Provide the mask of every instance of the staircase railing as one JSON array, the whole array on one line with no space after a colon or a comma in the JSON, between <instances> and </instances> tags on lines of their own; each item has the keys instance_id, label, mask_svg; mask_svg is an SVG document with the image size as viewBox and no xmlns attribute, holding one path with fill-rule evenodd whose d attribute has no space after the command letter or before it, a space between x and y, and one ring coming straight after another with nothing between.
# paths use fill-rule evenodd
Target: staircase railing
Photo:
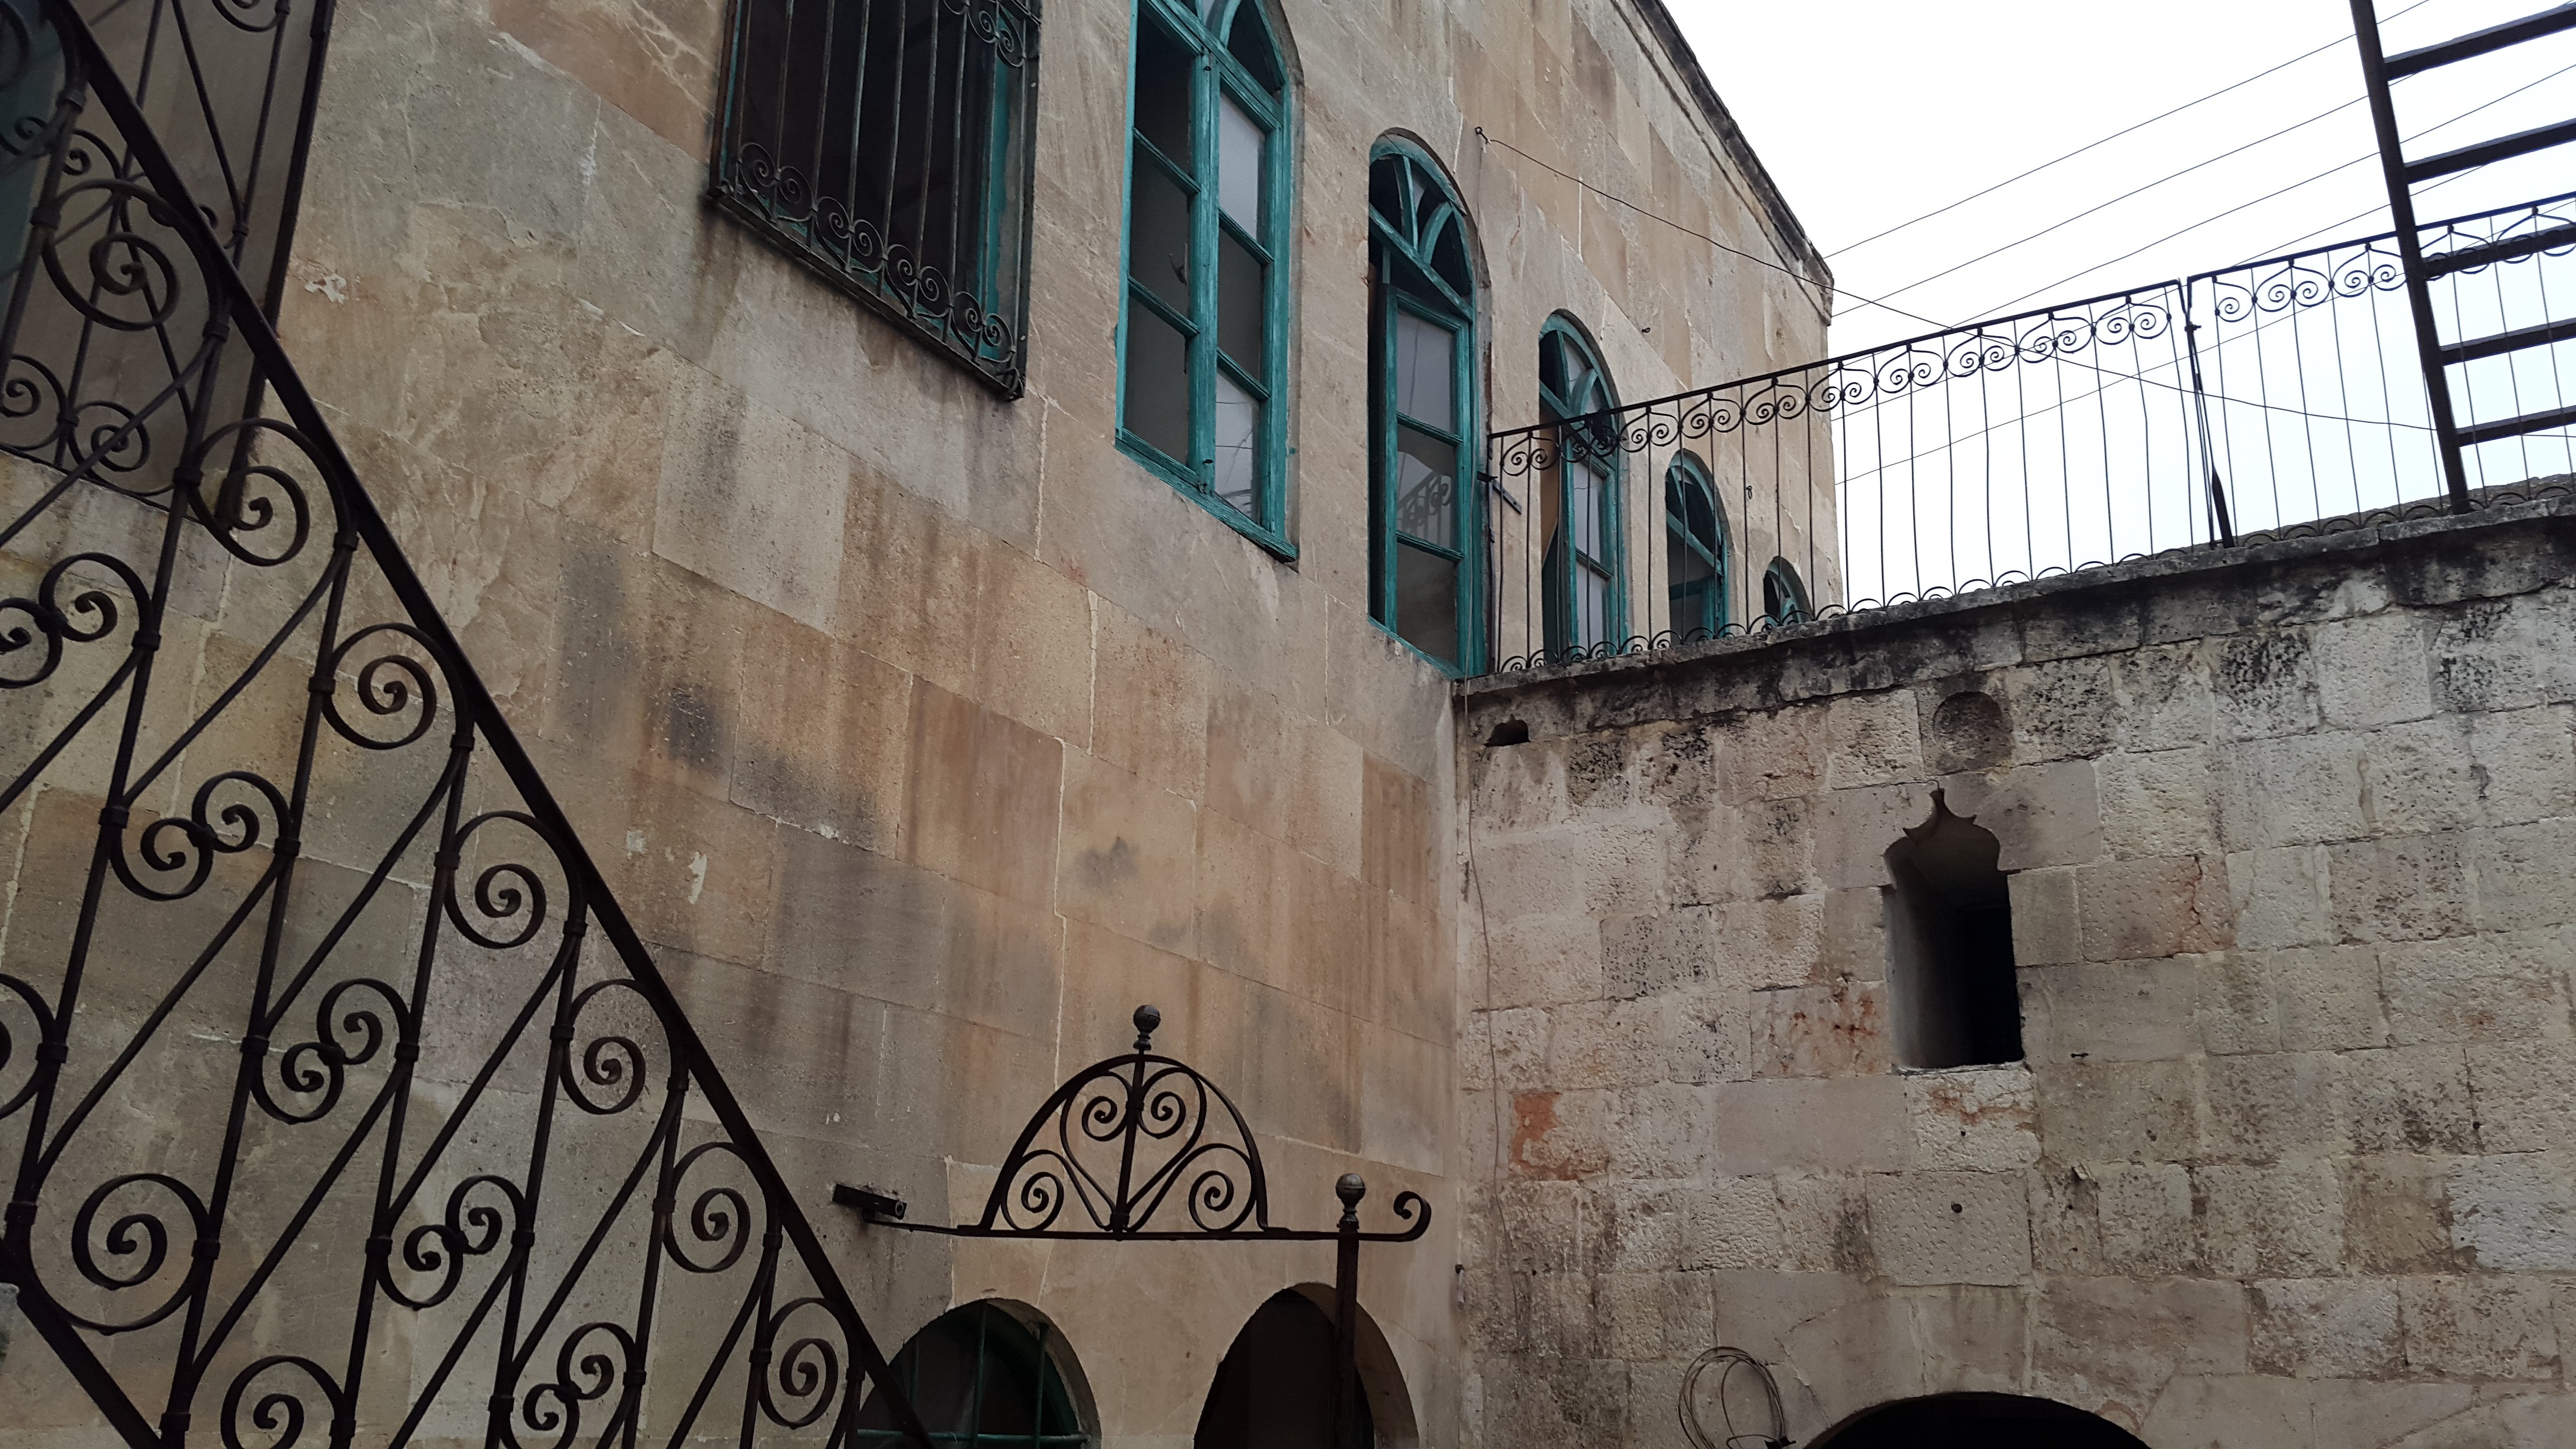
<instances>
[{"instance_id":1,"label":"staircase railing","mask_svg":"<svg viewBox=\"0 0 2576 1449\"><path fill-rule=\"evenodd\" d=\"M127 1443L175 1446L204 1431L228 1446L470 1439L511 1446L847 1439L860 1418L929 1443L796 1199L624 911L397 544L200 207L71 5L0 3L0 253L9 289L0 347L0 838L9 884L0 940L0 1169L9 1182L0 1268L23 1316ZM52 1410L19 1395L9 1417L28 1426Z\"/></svg>"}]
</instances>

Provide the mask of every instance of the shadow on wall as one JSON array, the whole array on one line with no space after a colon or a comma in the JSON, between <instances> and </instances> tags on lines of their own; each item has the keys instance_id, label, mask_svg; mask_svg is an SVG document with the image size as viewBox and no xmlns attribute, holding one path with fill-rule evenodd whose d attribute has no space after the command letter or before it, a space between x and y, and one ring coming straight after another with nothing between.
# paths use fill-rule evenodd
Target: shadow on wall
<instances>
[{"instance_id":1,"label":"shadow on wall","mask_svg":"<svg viewBox=\"0 0 2576 1449\"><path fill-rule=\"evenodd\" d=\"M1335 1449L1331 1432L1335 1339L1329 1286L1305 1285L1276 1293L1251 1316L1230 1347L1211 1385L1193 1440L1194 1449ZM1409 1398L1393 1355L1381 1331L1363 1310L1356 1327L1365 1442L1397 1449L1417 1443Z\"/></svg>"},{"instance_id":2,"label":"shadow on wall","mask_svg":"<svg viewBox=\"0 0 2576 1449\"><path fill-rule=\"evenodd\" d=\"M1997 867L2001 845L1992 833L1949 811L1943 792L1935 791L1932 818L1912 829L1885 854L1893 884L1886 892L1889 988L1898 1060L1907 1067L1930 1068L2007 1063L2023 1059L2020 1011L2015 977L2008 879Z\"/></svg>"},{"instance_id":3,"label":"shadow on wall","mask_svg":"<svg viewBox=\"0 0 2576 1449\"><path fill-rule=\"evenodd\" d=\"M1963 1393L1928 1397L1880 1405L1858 1413L1810 1442L1809 1449L2147 1449L2142 1440L2093 1414L2049 1400L1991 1393Z\"/></svg>"}]
</instances>

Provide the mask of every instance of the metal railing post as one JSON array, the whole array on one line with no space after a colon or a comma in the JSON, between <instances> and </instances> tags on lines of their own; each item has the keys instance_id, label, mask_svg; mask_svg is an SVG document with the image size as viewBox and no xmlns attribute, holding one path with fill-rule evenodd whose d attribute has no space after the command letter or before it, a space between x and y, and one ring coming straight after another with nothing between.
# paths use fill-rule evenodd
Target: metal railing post
<instances>
[{"instance_id":1,"label":"metal railing post","mask_svg":"<svg viewBox=\"0 0 2576 1449\"><path fill-rule=\"evenodd\" d=\"M2199 433L2199 447L2210 507L2215 543L2224 548L2236 542L2222 477L2218 468L2197 339L2199 324L2192 314L2191 284L2187 278L2174 283L2179 295L2189 367L2195 423Z\"/></svg>"}]
</instances>

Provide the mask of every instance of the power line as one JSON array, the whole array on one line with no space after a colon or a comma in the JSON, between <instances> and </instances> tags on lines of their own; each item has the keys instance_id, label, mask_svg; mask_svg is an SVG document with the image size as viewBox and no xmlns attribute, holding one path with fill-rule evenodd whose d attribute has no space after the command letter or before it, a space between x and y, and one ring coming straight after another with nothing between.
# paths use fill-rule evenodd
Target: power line
<instances>
[{"instance_id":1,"label":"power line","mask_svg":"<svg viewBox=\"0 0 2576 1449\"><path fill-rule=\"evenodd\" d=\"M2092 273L2138 255L2188 233L2355 166L2379 158L2375 150L2327 169L2314 175L2192 223L2155 240L1982 311L1984 316L2004 313L2026 301L2066 285ZM2576 70L2572 64L2403 138L2411 142L2454 124L2502 102Z\"/></svg>"},{"instance_id":2,"label":"power line","mask_svg":"<svg viewBox=\"0 0 2576 1449\"><path fill-rule=\"evenodd\" d=\"M1818 285L1817 280L1771 259L1750 253L1603 189L1581 177L1565 171L1501 138L1490 136L1481 125L1473 130L1479 141L1497 145L1592 194L1708 244L1725 253L1771 269L1808 285ZM1916 314L1869 297L1864 297L1837 289L1833 295L1883 309L1940 330L1948 330L1954 325Z\"/></svg>"},{"instance_id":3,"label":"power line","mask_svg":"<svg viewBox=\"0 0 2576 1449\"><path fill-rule=\"evenodd\" d=\"M2349 31L2336 39L2275 66L2080 147L1970 195L1826 254L1836 257L1962 206L2111 142L2265 78L2298 63L2337 48L2355 37ZM2417 0L2381 20L2383 24L2432 2Z\"/></svg>"},{"instance_id":4,"label":"power line","mask_svg":"<svg viewBox=\"0 0 2576 1449\"><path fill-rule=\"evenodd\" d=\"M2152 189L2323 120L2364 101L2366 97L2356 96L2316 115L2178 170L1967 260L1883 294L1892 297L1937 280L2049 234Z\"/></svg>"}]
</instances>

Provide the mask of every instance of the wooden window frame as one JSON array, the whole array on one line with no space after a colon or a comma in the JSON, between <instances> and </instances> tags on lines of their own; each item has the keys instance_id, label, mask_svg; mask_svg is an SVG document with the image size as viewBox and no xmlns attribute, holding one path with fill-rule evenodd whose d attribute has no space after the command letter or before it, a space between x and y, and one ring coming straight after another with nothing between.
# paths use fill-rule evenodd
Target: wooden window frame
<instances>
[{"instance_id":1,"label":"wooden window frame","mask_svg":"<svg viewBox=\"0 0 2576 1449\"><path fill-rule=\"evenodd\" d=\"M1465 677L1484 658L1479 557L1482 492L1477 476L1482 442L1477 314L1472 275L1464 293L1441 273L1434 257L1445 225L1454 223L1465 264L1473 268L1467 213L1456 192L1427 151L1390 137L1372 148L1371 171L1390 161L1399 163L1401 224L1379 214L1372 195L1370 218L1372 363L1371 542L1371 617L1385 632L1452 677ZM1399 422L1456 447L1452 538L1438 541L1405 531L1400 524L1396 488ZM1398 561L1407 546L1448 559L1458 567L1453 597L1458 658L1442 659L1404 636L1398 624ZM1398 317L1413 314L1452 335L1452 424L1446 428L1400 412L1396 396ZM1418 224L1425 199L1435 205L1428 226Z\"/></svg>"},{"instance_id":2,"label":"wooden window frame","mask_svg":"<svg viewBox=\"0 0 2576 1449\"><path fill-rule=\"evenodd\" d=\"M1127 199L1120 256L1121 310L1116 347L1118 447L1244 535L1285 560L1297 555L1286 520L1290 236L1293 204L1292 78L1281 17L1263 0L1213 0L1208 14L1173 0L1137 0L1131 15L1124 193ZM1128 427L1128 357L1132 312L1140 305L1182 334L1187 349L1192 458L1176 459ZM1136 173L1138 164L1160 166L1180 185L1190 205L1189 316L1184 316L1136 279L1132 264ZM1186 167L1161 154L1137 127L1138 62L1146 25L1158 24L1192 56L1190 112L1192 163ZM1251 379L1218 355L1219 239L1229 234L1265 264L1262 379ZM1219 207L1219 97L1231 98L1264 132L1261 235L1249 235ZM1254 509L1249 515L1216 494L1216 383L1220 367L1263 404L1262 420L1254 440ZM1226 37L1244 6L1258 13L1281 74L1276 95L1229 50Z\"/></svg>"},{"instance_id":3,"label":"wooden window frame","mask_svg":"<svg viewBox=\"0 0 2576 1449\"><path fill-rule=\"evenodd\" d=\"M1614 434L1601 447L1581 448L1570 430L1560 430L1546 486L1557 529L1565 532L1565 546L1546 564L1543 593L1547 597L1544 633L1547 657L1553 662L1604 657L1620 652L1629 643L1627 583L1623 557L1625 456ZM1542 365L1539 384L1541 421L1555 425L1618 408L1616 386L1597 348L1578 321L1560 312L1541 325L1542 358L1549 339L1579 350L1590 371L1591 392L1575 396L1562 396L1548 385ZM1568 451L1579 452L1600 471L1604 496L1600 523L1604 548L1599 555L1583 555L1573 544L1571 532L1573 501ZM1600 639L1580 640L1579 575L1588 565L1607 579Z\"/></svg>"},{"instance_id":4,"label":"wooden window frame","mask_svg":"<svg viewBox=\"0 0 2576 1449\"><path fill-rule=\"evenodd\" d=\"M1682 546L1711 565L1714 572L1709 601L1699 616L1686 625L1672 596L1680 586L1668 578L1668 627L1673 643L1695 642L1724 636L1730 621L1730 532L1714 481L1704 463L1692 452L1678 452L1667 467L1665 514L1667 537L1680 539ZM1696 489L1708 507L1715 537L1713 548L1693 534L1686 511L1676 515L1671 504L1676 489Z\"/></svg>"}]
</instances>

